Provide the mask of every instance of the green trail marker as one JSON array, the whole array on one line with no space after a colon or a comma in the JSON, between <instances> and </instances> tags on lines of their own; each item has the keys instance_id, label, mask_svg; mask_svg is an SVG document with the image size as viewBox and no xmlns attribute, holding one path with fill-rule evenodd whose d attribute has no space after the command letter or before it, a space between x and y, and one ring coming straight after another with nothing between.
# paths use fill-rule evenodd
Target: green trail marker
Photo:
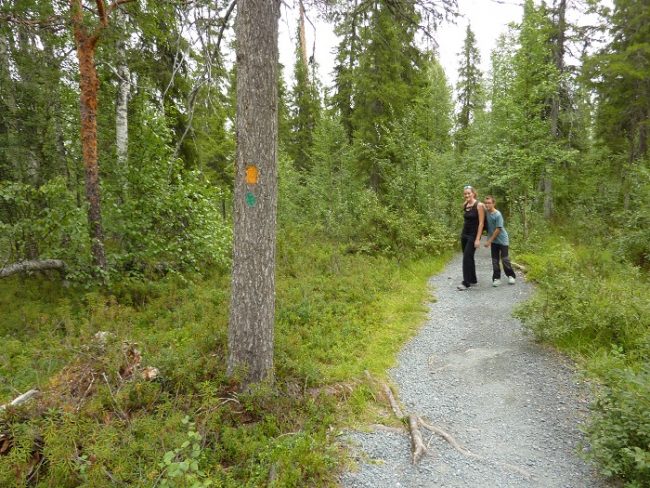
<instances>
[{"instance_id":1,"label":"green trail marker","mask_svg":"<svg viewBox=\"0 0 650 488\"><path fill-rule=\"evenodd\" d=\"M246 193L245 198L245 199L247 206L252 208L253 207L256 205L256 199L255 195L251 192L250 191Z\"/></svg>"}]
</instances>

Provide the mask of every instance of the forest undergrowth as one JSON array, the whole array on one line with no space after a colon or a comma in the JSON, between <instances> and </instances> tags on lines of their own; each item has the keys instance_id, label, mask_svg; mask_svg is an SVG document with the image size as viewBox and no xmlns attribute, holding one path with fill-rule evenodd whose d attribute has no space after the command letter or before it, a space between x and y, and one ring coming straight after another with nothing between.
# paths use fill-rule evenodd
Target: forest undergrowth
<instances>
[{"instance_id":1,"label":"forest undergrowth","mask_svg":"<svg viewBox=\"0 0 650 488\"><path fill-rule=\"evenodd\" d=\"M42 392L38 399L0 414L0 486L145 486L332 486L345 455L336 448L336 435L345 424L378 415L374 390L365 372L380 378L391 364L404 341L416 331L424 319L427 278L441 268L446 258L440 256L408 261L346 252L346 247L287 231L279 240L275 361L276 383L241 391L237 378L225 377L229 280L225 274L187 281L175 278L153 283L133 282L114 286L108 293L61 287L57 280L15 277L5 282L0 292L0 333L3 345L0 364L0 403L4 403L33 387ZM155 378L146 375L156 368Z\"/></svg>"},{"instance_id":2,"label":"forest undergrowth","mask_svg":"<svg viewBox=\"0 0 650 488\"><path fill-rule=\"evenodd\" d=\"M594 397L585 430L588 446L587 457L596 462L604 475L622 480L627 488L650 487L650 298L647 271L630 263L603 241L591 244L569 237L574 233L565 231L545 237L536 245L534 251L517 257L529 267L528 278L536 283L537 291L533 298L521 306L516 313L537 339L554 345L576 360L583 375L592 384Z\"/></svg>"}]
</instances>

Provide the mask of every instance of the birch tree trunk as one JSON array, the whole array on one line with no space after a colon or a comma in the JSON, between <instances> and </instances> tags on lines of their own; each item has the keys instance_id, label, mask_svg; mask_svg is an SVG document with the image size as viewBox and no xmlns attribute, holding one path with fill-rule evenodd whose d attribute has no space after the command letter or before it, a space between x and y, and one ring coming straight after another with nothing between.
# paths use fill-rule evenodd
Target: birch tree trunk
<instances>
[{"instance_id":1,"label":"birch tree trunk","mask_svg":"<svg viewBox=\"0 0 650 488\"><path fill-rule=\"evenodd\" d=\"M120 175L122 188L122 200L126 201L128 192L128 104L131 90L130 77L130 71L127 63L126 54L126 49L124 41L120 40L116 46L119 63L117 67L117 76L116 117L116 151L118 171ZM120 15L120 19L125 25L126 21L124 16Z\"/></svg>"},{"instance_id":2,"label":"birch tree trunk","mask_svg":"<svg viewBox=\"0 0 650 488\"><path fill-rule=\"evenodd\" d=\"M228 344L229 351L227 369L229 376L238 371L245 371L244 384L273 379L273 356L275 289L275 256L277 189L277 105L278 21L280 10L280 0L239 0L237 6L238 12L235 26L236 38L237 86L237 115L236 126L237 144L234 198L234 233L232 290Z\"/></svg>"}]
</instances>

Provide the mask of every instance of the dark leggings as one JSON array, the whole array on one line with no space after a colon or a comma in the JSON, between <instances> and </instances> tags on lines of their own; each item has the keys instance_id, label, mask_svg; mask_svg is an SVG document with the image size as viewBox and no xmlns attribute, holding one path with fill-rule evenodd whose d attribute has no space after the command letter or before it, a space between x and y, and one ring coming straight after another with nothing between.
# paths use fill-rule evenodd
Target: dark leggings
<instances>
[{"instance_id":1,"label":"dark leggings","mask_svg":"<svg viewBox=\"0 0 650 488\"><path fill-rule=\"evenodd\" d=\"M470 287L469 286L477 283L477 278L476 274L475 261L474 257L476 249L474 246L475 236L461 235L461 245L463 253L463 261L462 265L463 277L463 285Z\"/></svg>"},{"instance_id":2,"label":"dark leggings","mask_svg":"<svg viewBox=\"0 0 650 488\"><path fill-rule=\"evenodd\" d=\"M509 247L505 245L491 243L491 255L493 271L493 280L500 279L501 275L500 265L500 261L502 261L505 274L510 277L516 278L515 272L513 271L509 257Z\"/></svg>"}]
</instances>

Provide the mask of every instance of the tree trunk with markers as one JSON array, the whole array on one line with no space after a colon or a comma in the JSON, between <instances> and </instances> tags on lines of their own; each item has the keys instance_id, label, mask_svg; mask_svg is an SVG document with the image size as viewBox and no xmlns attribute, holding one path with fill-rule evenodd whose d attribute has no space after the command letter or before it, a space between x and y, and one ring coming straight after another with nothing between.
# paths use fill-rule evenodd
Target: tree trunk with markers
<instances>
[{"instance_id":1,"label":"tree trunk with markers","mask_svg":"<svg viewBox=\"0 0 650 488\"><path fill-rule=\"evenodd\" d=\"M273 356L275 289L275 256L277 189L277 84L279 0L240 0L237 5L238 11L236 23L237 101L237 146L234 197L234 233L232 291L228 345L228 375L242 371L245 384L273 379Z\"/></svg>"}]
</instances>

